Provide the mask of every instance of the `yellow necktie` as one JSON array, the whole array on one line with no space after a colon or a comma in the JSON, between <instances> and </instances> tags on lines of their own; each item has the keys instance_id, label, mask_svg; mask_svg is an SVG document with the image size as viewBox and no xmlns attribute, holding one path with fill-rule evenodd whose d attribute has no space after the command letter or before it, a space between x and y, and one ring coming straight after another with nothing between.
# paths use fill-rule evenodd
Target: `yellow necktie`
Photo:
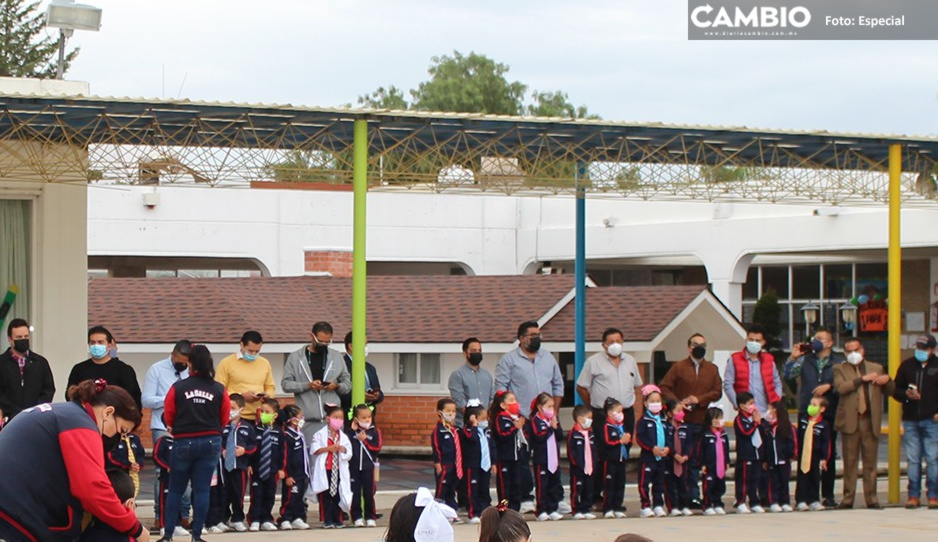
<instances>
[{"instance_id":1,"label":"yellow necktie","mask_svg":"<svg viewBox=\"0 0 938 542\"><path fill-rule=\"evenodd\" d=\"M132 466L136 463L135 456L131 443L129 436L126 436L124 440L126 446L128 451L128 460L132 468ZM138 496L140 487L139 473L133 471L133 469L131 468L129 474L133 482L135 490L134 497Z\"/></svg>"},{"instance_id":2,"label":"yellow necktie","mask_svg":"<svg viewBox=\"0 0 938 542\"><path fill-rule=\"evenodd\" d=\"M809 419L805 433L800 468L802 473L808 473L811 469L812 461L813 439L813 429L816 423L814 420Z\"/></svg>"},{"instance_id":3,"label":"yellow necktie","mask_svg":"<svg viewBox=\"0 0 938 542\"><path fill-rule=\"evenodd\" d=\"M858 390L859 405L858 410L859 414L863 416L867 411L866 382L862 381L862 377L859 365L855 366L858 376L861 380Z\"/></svg>"}]
</instances>

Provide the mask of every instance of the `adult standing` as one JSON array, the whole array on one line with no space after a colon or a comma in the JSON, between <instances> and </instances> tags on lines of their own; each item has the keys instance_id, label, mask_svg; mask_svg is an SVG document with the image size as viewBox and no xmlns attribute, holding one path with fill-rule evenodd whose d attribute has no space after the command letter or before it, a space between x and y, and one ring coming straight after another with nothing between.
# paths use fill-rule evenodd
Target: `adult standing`
<instances>
[{"instance_id":1,"label":"adult standing","mask_svg":"<svg viewBox=\"0 0 938 542\"><path fill-rule=\"evenodd\" d=\"M877 492L877 464L878 446L881 430L883 399L894 394L895 384L881 365L865 359L865 351L859 339L851 337L843 344L847 362L833 366L834 386L839 396L834 428L842 434L843 466L843 486L844 496L839 508L848 509L854 505L859 458L862 454L863 466L863 486L866 508L880 509Z\"/></svg>"},{"instance_id":2,"label":"adult standing","mask_svg":"<svg viewBox=\"0 0 938 542\"><path fill-rule=\"evenodd\" d=\"M39 404L52 401L55 389L52 372L48 361L42 356L32 351L30 347L30 331L28 322L20 317L12 320L8 326L8 339L10 347L0 355L0 420L10 420L21 411Z\"/></svg>"},{"instance_id":3,"label":"adult standing","mask_svg":"<svg viewBox=\"0 0 938 542\"><path fill-rule=\"evenodd\" d=\"M754 324L748 328L745 348L733 354L728 361L724 373L723 384L724 392L734 408L738 409L736 398L737 394L745 390L754 396L757 409L763 414L768 411L768 406L781 400L782 386L779 374L775 362L774 356L764 351L766 341L764 328L760 325Z\"/></svg>"},{"instance_id":4,"label":"adult standing","mask_svg":"<svg viewBox=\"0 0 938 542\"><path fill-rule=\"evenodd\" d=\"M114 344L113 337L108 329L102 326L95 326L90 328L87 335L90 358L73 366L67 381L67 390L81 382L88 380L104 380L110 385L121 387L129 393L136 403L138 411L142 411L141 390L133 367L116 357L112 357L109 352L109 345Z\"/></svg>"},{"instance_id":5,"label":"adult standing","mask_svg":"<svg viewBox=\"0 0 938 542\"><path fill-rule=\"evenodd\" d=\"M692 448L682 455L689 455L689 489L695 505L700 505L700 496L698 486L700 467L698 456L699 445L708 406L722 397L722 382L717 365L705 359L707 347L705 336L695 332L687 341L688 357L674 363L662 380L660 385L664 398L681 402L685 413L684 425L687 431L687 439Z\"/></svg>"},{"instance_id":6,"label":"adult standing","mask_svg":"<svg viewBox=\"0 0 938 542\"><path fill-rule=\"evenodd\" d=\"M41 405L21 412L0 434L0 477L6 489L0 492L0 539L12 541L67 542L77 540L81 533L81 518L86 511L119 532L143 542L147 542L150 536L138 520L133 509L125 507L117 497L105 472L104 463L105 453L140 424L141 415L132 398L124 389L101 382L84 381L70 390L70 402Z\"/></svg>"},{"instance_id":7,"label":"adult standing","mask_svg":"<svg viewBox=\"0 0 938 542\"><path fill-rule=\"evenodd\" d=\"M317 322L313 325L310 335L310 344L290 354L286 359L281 386L285 392L294 394L296 403L304 412L305 422L302 431L308 442L312 442L313 435L327 425L325 405L341 405L340 393L351 393L350 376L340 353L331 349L333 329L328 322Z\"/></svg>"},{"instance_id":8,"label":"adult standing","mask_svg":"<svg viewBox=\"0 0 938 542\"><path fill-rule=\"evenodd\" d=\"M170 356L153 364L147 371L142 392L142 406L151 410L150 427L152 437L151 442L155 444L159 439L167 434L167 429L163 419L165 400L168 393L173 384L188 377L188 366L189 356L192 345L189 340L180 340L175 344ZM182 504L182 517L179 524L184 528L191 528L188 518L190 506L190 492L188 491L183 495ZM159 530L160 506L160 499L155 497L154 502L155 523L154 528ZM154 496L158 494L160 468L157 464L155 471L154 484Z\"/></svg>"},{"instance_id":9,"label":"adult standing","mask_svg":"<svg viewBox=\"0 0 938 542\"><path fill-rule=\"evenodd\" d=\"M542 335L538 323L534 321L526 321L519 325L517 335L519 347L504 354L496 366L495 379L496 391L510 391L515 395L525 417L530 417L531 404L539 393L548 393L553 396L555 413L560 411L564 390L564 383L557 361L550 352L542 348ZM519 460L522 464L521 473L521 513L535 511L533 499L534 482L530 466L530 450L523 446L519 453Z\"/></svg>"},{"instance_id":10,"label":"adult standing","mask_svg":"<svg viewBox=\"0 0 938 542\"><path fill-rule=\"evenodd\" d=\"M239 345L239 351L222 359L215 372L215 379L225 387L228 393L238 393L242 395L246 404L241 414L242 418L251 421L255 421L256 413L265 397L272 397L275 393L275 384L273 378L271 366L268 360L260 355L263 344L262 335L257 331L251 330L244 333L241 338Z\"/></svg>"},{"instance_id":11,"label":"adult standing","mask_svg":"<svg viewBox=\"0 0 938 542\"><path fill-rule=\"evenodd\" d=\"M377 372L374 366L366 360L365 365L365 404L372 408L372 424L376 424L377 405L384 401L384 395ZM351 382L353 369L352 356L352 333L351 331L346 334L344 341L345 354L343 357L347 371ZM343 412L350 414L352 407L352 392L350 385L348 393L339 393ZM346 426L351 429L351 422L352 416L347 416ZM365 354L367 358L367 346Z\"/></svg>"},{"instance_id":12,"label":"adult standing","mask_svg":"<svg viewBox=\"0 0 938 542\"><path fill-rule=\"evenodd\" d=\"M456 425L462 428L464 412L469 400L476 399L487 408L492 402L494 398L494 380L492 375L486 370L481 367L483 357L481 341L475 337L470 337L463 341L462 350L466 362L449 376L448 385L451 398L455 401L457 406Z\"/></svg>"},{"instance_id":13,"label":"adult standing","mask_svg":"<svg viewBox=\"0 0 938 542\"><path fill-rule=\"evenodd\" d=\"M166 502L164 540L171 540L180 514L182 496L187 486L191 483L192 493L193 515L191 536L193 541L199 542L209 506L209 495L212 478L221 456L221 430L229 422L230 402L229 397L223 385L215 380L215 372L210 352L204 345L192 346L189 356L189 377L175 382L167 393L164 405L164 418L174 437L174 444L170 461L169 491Z\"/></svg>"},{"instance_id":14,"label":"adult standing","mask_svg":"<svg viewBox=\"0 0 938 542\"><path fill-rule=\"evenodd\" d=\"M822 329L817 331L810 344L797 346L784 366L785 379L800 378L799 393L799 429L807 426L807 408L813 397L824 397L828 404L823 416L830 429L830 444L832 451L832 459L821 476L821 486L822 504L826 507L837 507L834 495L834 487L836 476L836 446L838 433L835 422L839 396L834 386L834 368L844 362L844 357L832 351L833 341L831 332ZM799 430L798 441L803 442L803 433Z\"/></svg>"},{"instance_id":15,"label":"adult standing","mask_svg":"<svg viewBox=\"0 0 938 542\"><path fill-rule=\"evenodd\" d=\"M917 339L913 357L903 361L896 374L893 397L902 404L902 414L904 434L903 445L908 463L908 495L907 508L918 508L921 504L921 495L922 461L924 457L926 468L926 486L929 509L938 509L938 358L935 354L937 340L931 335L923 335Z\"/></svg>"}]
</instances>

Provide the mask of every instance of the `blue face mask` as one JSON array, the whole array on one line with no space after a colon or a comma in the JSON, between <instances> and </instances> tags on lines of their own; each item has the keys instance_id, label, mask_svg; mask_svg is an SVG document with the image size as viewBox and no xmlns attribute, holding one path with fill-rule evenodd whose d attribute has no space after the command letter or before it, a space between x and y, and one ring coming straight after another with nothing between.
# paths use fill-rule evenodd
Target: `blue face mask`
<instances>
[{"instance_id":1,"label":"blue face mask","mask_svg":"<svg viewBox=\"0 0 938 542\"><path fill-rule=\"evenodd\" d=\"M762 345L760 342L752 341L747 341L746 345L746 349L751 355L755 355L759 353L762 349Z\"/></svg>"},{"instance_id":2,"label":"blue face mask","mask_svg":"<svg viewBox=\"0 0 938 542\"><path fill-rule=\"evenodd\" d=\"M257 359L258 355L254 354L245 353L244 352L243 357L246 361L251 362Z\"/></svg>"},{"instance_id":3,"label":"blue face mask","mask_svg":"<svg viewBox=\"0 0 938 542\"><path fill-rule=\"evenodd\" d=\"M97 344L89 346L89 352L92 358L97 359L101 359L105 357L108 353L108 349L107 345L102 345Z\"/></svg>"},{"instance_id":4,"label":"blue face mask","mask_svg":"<svg viewBox=\"0 0 938 542\"><path fill-rule=\"evenodd\" d=\"M927 362L930 356L929 352L926 350L915 349L915 357L919 362L923 363Z\"/></svg>"}]
</instances>

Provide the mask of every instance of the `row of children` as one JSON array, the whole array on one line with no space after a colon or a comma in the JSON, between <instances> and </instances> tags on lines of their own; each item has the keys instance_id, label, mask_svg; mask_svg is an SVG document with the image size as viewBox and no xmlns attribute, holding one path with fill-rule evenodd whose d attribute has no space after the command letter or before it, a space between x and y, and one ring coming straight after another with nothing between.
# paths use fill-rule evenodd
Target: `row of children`
<instances>
[{"instance_id":1,"label":"row of children","mask_svg":"<svg viewBox=\"0 0 938 542\"><path fill-rule=\"evenodd\" d=\"M684 413L680 403L662 404L661 392L654 384L642 387L645 410L632 432L624 426L623 404L612 398L605 400L603 426L593 429L593 412L586 406L573 408L573 427L567 436L571 511L574 519L596 519L592 511L594 469L603 469L602 512L605 518L626 518L624 500L628 446L632 441L640 447L638 482L642 517L690 516L689 463L694 458L702 468L705 515L725 515L723 501L730 462L730 448L721 408L708 408L705 430L699 442L691 442L683 425ZM526 418L513 392L498 392L488 411L475 401L466 406L463 428L454 427L456 404L447 397L436 404L440 419L431 437L436 477L436 498L457 510L456 492L462 482L467 489L466 509L470 523L479 523L482 511L491 505L489 482L495 474L498 499L507 501L509 509L520 510L521 470L530 467L519 460L523 447L530 449L536 497L536 514L539 521L563 519L559 509L563 494L559 461L559 443L564 437L553 406L553 397L544 392L535 398ZM818 496L819 472L825 469L831 455L829 430L821 415L825 409L824 398L813 398L801 451L783 405L774 405L763 419L757 410L751 393L740 393L737 398L740 409L734 425L737 443L736 470L736 507L738 513L764 512L763 504L773 512L790 511L789 483L791 465L798 457L798 509L821 509Z\"/></svg>"}]
</instances>

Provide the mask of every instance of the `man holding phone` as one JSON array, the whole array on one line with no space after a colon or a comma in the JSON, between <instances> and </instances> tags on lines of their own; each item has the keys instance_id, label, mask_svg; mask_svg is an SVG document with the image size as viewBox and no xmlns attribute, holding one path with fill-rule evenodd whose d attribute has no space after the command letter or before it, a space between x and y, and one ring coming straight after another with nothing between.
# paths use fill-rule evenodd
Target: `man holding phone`
<instances>
[{"instance_id":1,"label":"man holding phone","mask_svg":"<svg viewBox=\"0 0 938 542\"><path fill-rule=\"evenodd\" d=\"M220 361L216 370L215 380L225 386L227 393L239 393L244 397L246 405L241 415L243 419L253 421L263 399L275 393L275 384L269 360L260 355L263 342L261 334L257 331L252 330L244 333L240 341L238 353L229 355Z\"/></svg>"},{"instance_id":2,"label":"man holding phone","mask_svg":"<svg viewBox=\"0 0 938 542\"><path fill-rule=\"evenodd\" d=\"M377 410L376 406L384 400L384 396L376 369L372 364L366 361L365 366L365 403L372 408L372 424L377 423L375 421ZM344 341L345 353L344 357L345 366L351 378L352 370L352 332L348 332L345 337ZM340 393L341 405L344 413L349 414L352 407L352 394L350 388L348 393ZM351 427L352 415L346 416L346 426Z\"/></svg>"},{"instance_id":3,"label":"man holding phone","mask_svg":"<svg viewBox=\"0 0 938 542\"><path fill-rule=\"evenodd\" d=\"M926 465L926 486L929 509L938 509L938 359L935 354L936 348L936 338L931 335L923 335L916 340L914 356L903 361L896 372L894 398L902 404L902 415L904 434L903 443L908 465L908 499L905 508L918 508L921 504L922 458Z\"/></svg>"}]
</instances>

